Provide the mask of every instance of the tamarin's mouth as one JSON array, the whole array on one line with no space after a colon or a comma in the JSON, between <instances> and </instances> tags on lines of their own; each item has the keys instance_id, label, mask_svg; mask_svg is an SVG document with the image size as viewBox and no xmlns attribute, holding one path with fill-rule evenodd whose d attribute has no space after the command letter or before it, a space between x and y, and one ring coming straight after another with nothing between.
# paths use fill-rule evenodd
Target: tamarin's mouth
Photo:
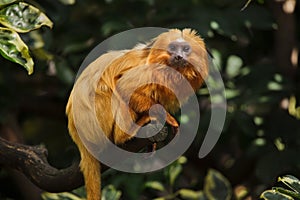
<instances>
[{"instance_id":1,"label":"tamarin's mouth","mask_svg":"<svg viewBox=\"0 0 300 200\"><path fill-rule=\"evenodd\" d=\"M188 65L188 61L181 56L179 55L172 55L169 61L170 66L177 67L184 67Z\"/></svg>"}]
</instances>

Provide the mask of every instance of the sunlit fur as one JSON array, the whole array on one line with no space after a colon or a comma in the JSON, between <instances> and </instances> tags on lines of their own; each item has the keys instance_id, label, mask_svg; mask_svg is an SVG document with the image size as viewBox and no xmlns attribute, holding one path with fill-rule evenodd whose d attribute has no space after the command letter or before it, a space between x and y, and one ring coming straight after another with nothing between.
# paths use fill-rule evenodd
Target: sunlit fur
<instances>
[{"instance_id":1,"label":"sunlit fur","mask_svg":"<svg viewBox=\"0 0 300 200\"><path fill-rule=\"evenodd\" d=\"M154 104L161 104L166 109L167 113L166 121L170 126L177 127L178 123L172 116L180 107L179 101L171 90L161 85L153 84L146 85L136 88L140 81L145 79L154 80L164 85L172 85L180 91L179 95L187 100L191 93L185 90L181 90L181 85L183 77L188 81L194 90L199 89L208 74L208 61L207 54L204 42L193 30L187 29L181 30L173 29L168 32L163 33L147 44L143 45L138 45L134 48L130 50L116 51L109 52L101 56L88 66L82 73L76 82L70 95L66 110L70 135L78 147L81 155L81 161L80 166L85 179L88 200L97 200L101 199L101 182L100 163L88 151L81 140L78 134L79 129L84 131L84 136L88 142L97 144L100 149L105 147L104 136L98 134L97 125L101 127L106 137L116 144L121 144L134 137L123 132L116 123L116 117L122 119L122 111L127 108L123 106L122 101L129 101L129 112L133 121L140 126L147 124L150 120L148 113L150 107ZM167 51L168 44L176 40L184 40L191 46L192 51L187 60L188 62L184 67L170 66L170 55ZM172 67L183 75L168 73L168 67ZM112 106L118 106L115 119L112 111ZM96 118L91 114L94 108L96 111ZM131 129L134 136L139 129ZM111 100L112 96L116 97L117 101L113 102ZM105 69L104 73L99 73L100 69ZM130 123L125 120L123 123ZM135 92L131 94L133 88Z\"/></svg>"}]
</instances>

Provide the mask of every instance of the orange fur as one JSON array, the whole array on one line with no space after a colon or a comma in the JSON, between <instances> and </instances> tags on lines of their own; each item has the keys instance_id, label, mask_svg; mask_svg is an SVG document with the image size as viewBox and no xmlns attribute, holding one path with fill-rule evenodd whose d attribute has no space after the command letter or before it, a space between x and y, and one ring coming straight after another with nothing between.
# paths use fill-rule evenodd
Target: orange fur
<instances>
[{"instance_id":1,"label":"orange fur","mask_svg":"<svg viewBox=\"0 0 300 200\"><path fill-rule=\"evenodd\" d=\"M121 144L132 138L138 131L138 129L129 129L134 135L127 135L116 123L116 119L129 126L128 116L122 116L122 111L127 108L122 103L129 101L129 112L133 121L140 126L147 124L151 120L147 113L153 104L161 104L167 112L166 122L177 129L178 125L176 119L171 115L180 109L180 104L174 93L168 88L161 85L172 85L180 91L179 95L187 100L191 94L187 91L181 90L182 76L168 72L166 65L180 72L190 84L195 91L199 88L208 74L208 62L206 49L203 40L193 31L189 29L179 30L173 29L168 32L161 34L150 43L143 46L137 46L131 50L115 51L104 54L86 68L76 82L70 96L66 110L70 135L78 147L81 155L81 161L80 166L84 176L87 190L87 199L92 200L101 199L101 181L100 164L90 153L86 148L78 135L78 129L83 130L87 140L98 145L100 149L105 147L105 142L103 138L105 136L116 144ZM170 54L167 50L169 43L179 39L186 41L191 47L192 51L189 55L187 60L189 63L183 67L173 66L169 64ZM135 88L143 79L154 80L159 84L148 84ZM99 134L95 120L100 126L106 136ZM96 120L91 114L95 108L96 114ZM104 73L100 73L98 69L105 69ZM111 98L116 97L116 101L112 103ZM114 106L119 109L112 111ZM89 95L95 92L95 95Z\"/></svg>"}]
</instances>

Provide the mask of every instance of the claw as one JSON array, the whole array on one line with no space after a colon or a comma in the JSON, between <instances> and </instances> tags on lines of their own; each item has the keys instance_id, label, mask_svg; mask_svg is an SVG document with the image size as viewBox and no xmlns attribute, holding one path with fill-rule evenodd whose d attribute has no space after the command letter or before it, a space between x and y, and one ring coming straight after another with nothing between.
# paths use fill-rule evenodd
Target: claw
<instances>
[{"instance_id":1,"label":"claw","mask_svg":"<svg viewBox=\"0 0 300 200\"><path fill-rule=\"evenodd\" d=\"M152 152L155 152L157 149L157 143L156 142L152 144Z\"/></svg>"}]
</instances>

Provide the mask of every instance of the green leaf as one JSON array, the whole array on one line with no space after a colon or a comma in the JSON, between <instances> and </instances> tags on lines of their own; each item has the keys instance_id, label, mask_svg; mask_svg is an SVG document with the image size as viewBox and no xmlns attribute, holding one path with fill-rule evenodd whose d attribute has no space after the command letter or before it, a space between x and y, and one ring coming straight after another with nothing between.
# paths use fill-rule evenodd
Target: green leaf
<instances>
[{"instance_id":1,"label":"green leaf","mask_svg":"<svg viewBox=\"0 0 300 200\"><path fill-rule=\"evenodd\" d=\"M74 194L68 192L58 193L50 193L46 192L41 195L41 196L43 200L84 200L84 198L81 198Z\"/></svg>"},{"instance_id":2,"label":"green leaf","mask_svg":"<svg viewBox=\"0 0 300 200\"><path fill-rule=\"evenodd\" d=\"M218 69L219 71L220 69L220 68L222 65L222 56L221 52L215 49L211 49L211 53L213 58L213 63Z\"/></svg>"},{"instance_id":3,"label":"green leaf","mask_svg":"<svg viewBox=\"0 0 300 200\"><path fill-rule=\"evenodd\" d=\"M39 49L43 48L45 44L43 39L42 35L41 35L39 30L33 30L35 31L31 31L28 35L29 36L26 42L26 43L32 51L33 48L34 49Z\"/></svg>"},{"instance_id":4,"label":"green leaf","mask_svg":"<svg viewBox=\"0 0 300 200\"><path fill-rule=\"evenodd\" d=\"M282 84L272 81L270 81L267 86L269 90L275 91L279 91L283 89L283 88Z\"/></svg>"},{"instance_id":5,"label":"green leaf","mask_svg":"<svg viewBox=\"0 0 300 200\"><path fill-rule=\"evenodd\" d=\"M243 64L243 62L241 58L237 56L233 55L232 55L228 57L226 69L226 74L227 74L229 78L233 78L238 75L240 74L240 70Z\"/></svg>"},{"instance_id":6,"label":"green leaf","mask_svg":"<svg viewBox=\"0 0 300 200\"><path fill-rule=\"evenodd\" d=\"M285 194L292 197L296 199L300 199L300 194L297 192L292 191L281 187L273 187L272 190L273 190L280 193Z\"/></svg>"},{"instance_id":7,"label":"green leaf","mask_svg":"<svg viewBox=\"0 0 300 200\"><path fill-rule=\"evenodd\" d=\"M33 55L33 57L39 60L50 61L54 59L54 55L50 53L44 49L42 48L38 48L40 49L31 49L31 51Z\"/></svg>"},{"instance_id":8,"label":"green leaf","mask_svg":"<svg viewBox=\"0 0 300 200\"><path fill-rule=\"evenodd\" d=\"M232 195L232 191L231 186L228 180L219 172L213 169L210 169L208 172L207 176L205 177L204 192L208 199L217 199L230 200Z\"/></svg>"},{"instance_id":9,"label":"green leaf","mask_svg":"<svg viewBox=\"0 0 300 200\"><path fill-rule=\"evenodd\" d=\"M289 114L297 119L300 119L300 107L298 106L297 105L297 100L295 96L294 95L290 97L288 109Z\"/></svg>"},{"instance_id":10,"label":"green leaf","mask_svg":"<svg viewBox=\"0 0 300 200\"><path fill-rule=\"evenodd\" d=\"M154 189L160 191L165 191L165 189L162 183L161 183L157 181L149 181L145 183L145 187L148 188Z\"/></svg>"},{"instance_id":11,"label":"green leaf","mask_svg":"<svg viewBox=\"0 0 300 200\"><path fill-rule=\"evenodd\" d=\"M68 85L72 85L74 82L75 76L74 72L70 69L66 61L64 60L59 60L61 61L57 61L55 64L56 71L58 78ZM53 65L54 63L53 61L53 63L51 62Z\"/></svg>"},{"instance_id":12,"label":"green leaf","mask_svg":"<svg viewBox=\"0 0 300 200\"><path fill-rule=\"evenodd\" d=\"M260 198L262 198L266 200L293 200L293 198L289 196L278 192L273 190L268 190L264 191L261 195Z\"/></svg>"},{"instance_id":13,"label":"green leaf","mask_svg":"<svg viewBox=\"0 0 300 200\"><path fill-rule=\"evenodd\" d=\"M182 156L180 158L175 161L165 169L165 173L169 180L170 185L173 186L175 181L180 173L182 172L182 165L187 162L187 161L186 157Z\"/></svg>"},{"instance_id":14,"label":"green leaf","mask_svg":"<svg viewBox=\"0 0 300 200\"><path fill-rule=\"evenodd\" d=\"M181 198L185 199L186 200L205 200L206 198L203 192L204 191L195 191L188 189L181 189L177 192L180 194Z\"/></svg>"},{"instance_id":15,"label":"green leaf","mask_svg":"<svg viewBox=\"0 0 300 200\"><path fill-rule=\"evenodd\" d=\"M179 164L171 166L170 167L169 172L170 178L169 176L170 185L173 186L175 181L180 173L181 173L182 169L182 166Z\"/></svg>"},{"instance_id":16,"label":"green leaf","mask_svg":"<svg viewBox=\"0 0 300 200\"><path fill-rule=\"evenodd\" d=\"M243 7L242 7L241 11L245 10L249 5L250 4L252 0L247 0L247 1Z\"/></svg>"},{"instance_id":17,"label":"green leaf","mask_svg":"<svg viewBox=\"0 0 300 200\"><path fill-rule=\"evenodd\" d=\"M10 4L17 1L18 0L0 0L0 7Z\"/></svg>"},{"instance_id":18,"label":"green leaf","mask_svg":"<svg viewBox=\"0 0 300 200\"><path fill-rule=\"evenodd\" d=\"M113 185L109 185L105 187L102 191L102 196L101 200L119 200L121 196L122 192L121 194L121 191L117 190L116 189Z\"/></svg>"},{"instance_id":19,"label":"green leaf","mask_svg":"<svg viewBox=\"0 0 300 200\"><path fill-rule=\"evenodd\" d=\"M226 97L227 99L231 99L236 97L240 95L240 91L235 89L227 89L226 87L225 91Z\"/></svg>"},{"instance_id":20,"label":"green leaf","mask_svg":"<svg viewBox=\"0 0 300 200\"><path fill-rule=\"evenodd\" d=\"M177 162L182 165L186 163L187 163L187 158L184 156L182 156L178 158Z\"/></svg>"},{"instance_id":21,"label":"green leaf","mask_svg":"<svg viewBox=\"0 0 300 200\"><path fill-rule=\"evenodd\" d=\"M282 182L286 185L293 190L298 193L300 193L300 183L299 179L298 179L295 177L291 175L286 175L282 177L280 177L279 176L278 181Z\"/></svg>"},{"instance_id":22,"label":"green leaf","mask_svg":"<svg viewBox=\"0 0 300 200\"><path fill-rule=\"evenodd\" d=\"M3 57L9 60L19 64L23 66L27 70L29 75L32 74L33 70L33 66L34 64L29 52L27 45L23 42L19 35L16 32L6 28L0 27L0 52Z\"/></svg>"},{"instance_id":23,"label":"green leaf","mask_svg":"<svg viewBox=\"0 0 300 200\"><path fill-rule=\"evenodd\" d=\"M71 5L75 4L76 0L58 0L65 5Z\"/></svg>"},{"instance_id":24,"label":"green leaf","mask_svg":"<svg viewBox=\"0 0 300 200\"><path fill-rule=\"evenodd\" d=\"M51 20L42 12L37 8L28 4L23 2L19 2L6 7L0 10L0 23L18 32L23 33L28 32L32 30L37 29L44 25L49 27L52 28L53 24Z\"/></svg>"},{"instance_id":25,"label":"green leaf","mask_svg":"<svg viewBox=\"0 0 300 200\"><path fill-rule=\"evenodd\" d=\"M78 196L81 197L86 197L86 189L83 185L82 187L80 187L74 190L72 190L72 194L73 193Z\"/></svg>"}]
</instances>

